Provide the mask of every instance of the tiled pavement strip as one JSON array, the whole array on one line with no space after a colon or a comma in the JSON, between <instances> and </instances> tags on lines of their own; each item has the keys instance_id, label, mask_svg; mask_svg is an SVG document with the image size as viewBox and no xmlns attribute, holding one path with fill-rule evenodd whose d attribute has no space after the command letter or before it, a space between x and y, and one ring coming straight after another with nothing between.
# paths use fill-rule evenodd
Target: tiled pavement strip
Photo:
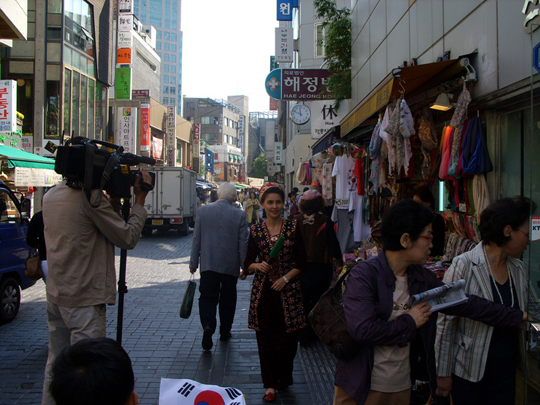
<instances>
[{"instance_id":1,"label":"tiled pavement strip","mask_svg":"<svg viewBox=\"0 0 540 405\"><path fill-rule=\"evenodd\" d=\"M254 405L264 403L255 333L247 328L247 317L251 279L238 281L238 303L231 341L219 342L218 334L214 334L214 346L210 354L201 349L202 330L199 322L197 301L199 294L197 290L192 316L186 320L179 318L178 312L189 276L188 266L192 235L180 238L173 232L166 234L155 233L151 238L142 238L135 249L128 252L127 271L128 293L125 297L123 338L122 343L132 359L136 380L135 390L139 395L140 404L158 404L160 378L189 378L202 383L236 387L245 394L247 404ZM11 323L0 327L0 404L40 404L48 337L45 310L45 288L41 280L36 285L22 292L22 304L17 318ZM294 370L294 385L287 390L278 394L275 404L332 404L334 360L320 343L314 347L306 348L299 347ZM108 336L116 339L116 325L117 307L107 307Z\"/></svg>"}]
</instances>

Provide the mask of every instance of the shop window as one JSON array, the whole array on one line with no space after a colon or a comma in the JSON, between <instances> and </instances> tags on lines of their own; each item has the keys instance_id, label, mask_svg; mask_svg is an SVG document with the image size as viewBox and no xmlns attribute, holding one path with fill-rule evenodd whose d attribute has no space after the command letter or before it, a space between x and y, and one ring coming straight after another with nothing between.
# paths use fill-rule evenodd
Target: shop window
<instances>
[{"instance_id":1,"label":"shop window","mask_svg":"<svg viewBox=\"0 0 540 405\"><path fill-rule=\"evenodd\" d=\"M325 29L322 23L317 23L319 24L315 24L315 57L317 58L321 58L325 56L324 48L325 42Z\"/></svg>"},{"instance_id":2,"label":"shop window","mask_svg":"<svg viewBox=\"0 0 540 405\"><path fill-rule=\"evenodd\" d=\"M65 69L64 78L64 112L63 129L66 136L71 136L71 122L70 118L71 114L71 87L72 71L68 69Z\"/></svg>"},{"instance_id":3,"label":"shop window","mask_svg":"<svg viewBox=\"0 0 540 405\"><path fill-rule=\"evenodd\" d=\"M87 83L88 80L86 76L82 75L81 76L80 102L79 111L80 109L80 136L84 136L87 137L87 104L88 102Z\"/></svg>"},{"instance_id":4,"label":"shop window","mask_svg":"<svg viewBox=\"0 0 540 405\"><path fill-rule=\"evenodd\" d=\"M45 118L45 127L46 131L45 138L59 138L59 117L60 83L59 81L47 81L46 88Z\"/></svg>"},{"instance_id":5,"label":"shop window","mask_svg":"<svg viewBox=\"0 0 540 405\"><path fill-rule=\"evenodd\" d=\"M79 72L73 72L72 100L72 133L76 136L80 135L79 129L80 119L80 113L79 109L80 101L80 87L81 81Z\"/></svg>"},{"instance_id":6,"label":"shop window","mask_svg":"<svg viewBox=\"0 0 540 405\"><path fill-rule=\"evenodd\" d=\"M95 120L95 84L94 80L90 79L88 81L88 132L87 136L90 138L94 138L95 134L95 124L94 126Z\"/></svg>"}]
</instances>

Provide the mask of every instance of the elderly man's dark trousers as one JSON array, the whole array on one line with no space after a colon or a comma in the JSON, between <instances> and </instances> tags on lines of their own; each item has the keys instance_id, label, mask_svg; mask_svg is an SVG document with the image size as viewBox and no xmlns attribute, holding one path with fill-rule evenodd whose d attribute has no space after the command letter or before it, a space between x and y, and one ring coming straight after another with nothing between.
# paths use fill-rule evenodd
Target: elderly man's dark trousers
<instances>
[{"instance_id":1,"label":"elderly man's dark trousers","mask_svg":"<svg viewBox=\"0 0 540 405\"><path fill-rule=\"evenodd\" d=\"M236 287L238 279L236 276L228 275L212 271L201 271L199 309L201 324L203 328L210 327L214 333L217 325L216 317L217 307L219 303L220 331L221 336L226 336L230 333L235 313L237 298L237 292Z\"/></svg>"}]
</instances>

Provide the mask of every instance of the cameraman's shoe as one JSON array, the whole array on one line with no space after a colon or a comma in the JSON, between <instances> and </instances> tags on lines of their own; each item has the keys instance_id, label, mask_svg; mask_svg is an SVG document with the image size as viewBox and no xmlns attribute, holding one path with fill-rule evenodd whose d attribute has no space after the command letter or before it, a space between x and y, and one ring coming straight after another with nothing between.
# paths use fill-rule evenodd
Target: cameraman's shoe
<instances>
[{"instance_id":1,"label":"cameraman's shoe","mask_svg":"<svg viewBox=\"0 0 540 405\"><path fill-rule=\"evenodd\" d=\"M204 329L202 342L202 346L205 351L209 351L212 349L213 345L212 337L213 333L212 329L209 327L205 327Z\"/></svg>"}]
</instances>

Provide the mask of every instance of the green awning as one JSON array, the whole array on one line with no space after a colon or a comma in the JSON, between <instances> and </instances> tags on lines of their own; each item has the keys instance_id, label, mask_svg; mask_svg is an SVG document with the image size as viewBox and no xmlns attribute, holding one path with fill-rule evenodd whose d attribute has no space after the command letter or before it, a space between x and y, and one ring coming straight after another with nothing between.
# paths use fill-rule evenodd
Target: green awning
<instances>
[{"instance_id":1,"label":"green awning","mask_svg":"<svg viewBox=\"0 0 540 405\"><path fill-rule=\"evenodd\" d=\"M36 168L54 170L55 161L52 159L44 157L16 149L10 147L5 145L0 145L0 159L8 159L8 167L19 167Z\"/></svg>"},{"instance_id":2,"label":"green awning","mask_svg":"<svg viewBox=\"0 0 540 405\"><path fill-rule=\"evenodd\" d=\"M247 187L237 184L235 184L235 187L239 189L244 189Z\"/></svg>"}]
</instances>

